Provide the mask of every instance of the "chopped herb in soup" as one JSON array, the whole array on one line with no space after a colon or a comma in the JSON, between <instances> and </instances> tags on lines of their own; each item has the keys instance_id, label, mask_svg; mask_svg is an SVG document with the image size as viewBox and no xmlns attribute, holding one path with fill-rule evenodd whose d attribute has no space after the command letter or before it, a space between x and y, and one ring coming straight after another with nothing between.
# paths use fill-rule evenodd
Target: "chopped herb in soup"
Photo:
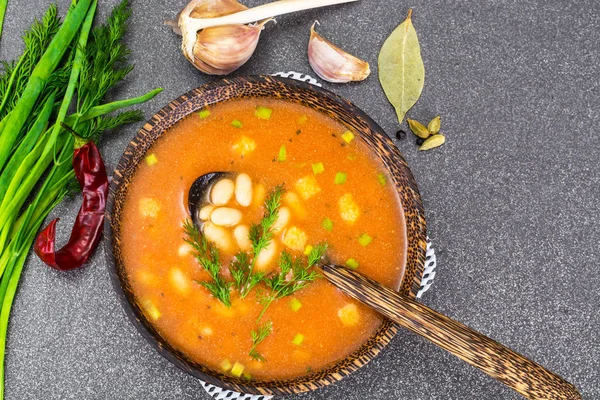
<instances>
[{"instance_id":1,"label":"chopped herb in soup","mask_svg":"<svg viewBox=\"0 0 600 400\"><path fill-rule=\"evenodd\" d=\"M321 113L297 104L267 99L246 99L221 103L188 116L160 138L140 165L131 184L123 213L122 244L124 263L132 289L147 318L170 344L198 362L233 376L261 380L292 378L323 369L352 353L374 334L382 321L380 316L343 294L319 275L317 264L325 260L357 270L391 287L397 287L402 277L406 252L404 221L398 197L384 167L355 132ZM223 170L227 175L213 183L206 199L198 208L199 226L193 223L187 207L187 193L194 180L204 174Z\"/></svg>"}]
</instances>

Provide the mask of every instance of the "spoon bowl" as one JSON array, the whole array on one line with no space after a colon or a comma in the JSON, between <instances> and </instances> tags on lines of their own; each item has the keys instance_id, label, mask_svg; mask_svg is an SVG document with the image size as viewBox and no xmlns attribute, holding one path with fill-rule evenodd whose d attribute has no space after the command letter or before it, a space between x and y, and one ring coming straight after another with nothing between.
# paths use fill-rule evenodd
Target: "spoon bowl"
<instances>
[{"instance_id":1,"label":"spoon bowl","mask_svg":"<svg viewBox=\"0 0 600 400\"><path fill-rule=\"evenodd\" d=\"M199 217L200 205L204 202L208 202L210 197L210 191L213 185L218 181L231 175L230 173L224 172L212 172L200 176L192 184L188 192L188 208L194 224L200 228L201 226L201 222Z\"/></svg>"}]
</instances>

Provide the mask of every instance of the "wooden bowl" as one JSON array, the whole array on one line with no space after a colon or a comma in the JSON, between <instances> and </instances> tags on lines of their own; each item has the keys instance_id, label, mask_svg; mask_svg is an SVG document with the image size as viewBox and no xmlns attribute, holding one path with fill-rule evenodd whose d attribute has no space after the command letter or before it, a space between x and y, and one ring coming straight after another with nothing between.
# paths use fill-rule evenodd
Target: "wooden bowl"
<instances>
[{"instance_id":1,"label":"wooden bowl","mask_svg":"<svg viewBox=\"0 0 600 400\"><path fill-rule=\"evenodd\" d=\"M147 151L165 131L187 115L214 103L238 98L261 97L275 98L302 104L319 111L359 133L360 137L382 161L390 172L402 203L405 218L408 243L406 266L400 289L401 293L414 297L419 289L426 256L426 227L421 199L413 176L400 152L379 126L363 112L351 103L328 91L311 85L289 79L266 76L254 76L226 79L207 84L175 99L162 109L147 122L128 145L119 162L110 185L104 233L105 237L105 252L112 283L126 312L142 335L168 360L193 376L223 388L245 393L271 395L284 395L313 390L335 382L368 363L388 344L397 331L397 325L386 319L375 334L351 355L325 370L294 379L265 381L249 381L235 378L213 370L188 359L186 355L175 349L161 337L145 317L133 294L124 269L120 245L121 241L120 221L129 186L139 164L143 161Z\"/></svg>"}]
</instances>

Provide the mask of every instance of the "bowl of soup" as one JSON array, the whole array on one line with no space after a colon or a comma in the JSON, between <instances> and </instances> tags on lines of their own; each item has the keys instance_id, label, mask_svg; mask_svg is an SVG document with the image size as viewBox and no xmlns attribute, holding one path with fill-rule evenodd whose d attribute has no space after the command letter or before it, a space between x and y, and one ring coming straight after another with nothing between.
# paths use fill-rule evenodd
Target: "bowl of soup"
<instances>
[{"instance_id":1,"label":"bowl of soup","mask_svg":"<svg viewBox=\"0 0 600 400\"><path fill-rule=\"evenodd\" d=\"M329 91L300 82L266 75L221 80L197 88L169 103L142 127L123 153L110 186L105 229L106 255L112 282L126 312L143 336L167 359L190 374L220 387L245 393L282 395L312 390L335 382L372 360L398 331L395 324L342 293L319 274L318 265L324 259L356 270L413 298L419 290L426 250L425 220L418 188L404 158L382 129L360 109ZM190 213L188 191L198 177L218 171L199 199L194 217Z\"/></svg>"}]
</instances>

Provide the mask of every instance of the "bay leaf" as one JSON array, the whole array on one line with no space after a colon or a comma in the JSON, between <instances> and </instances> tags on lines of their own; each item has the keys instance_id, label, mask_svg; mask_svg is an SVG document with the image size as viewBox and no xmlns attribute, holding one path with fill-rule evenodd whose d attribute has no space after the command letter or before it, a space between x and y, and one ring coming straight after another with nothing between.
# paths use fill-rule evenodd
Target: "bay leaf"
<instances>
[{"instance_id":1,"label":"bay leaf","mask_svg":"<svg viewBox=\"0 0 600 400\"><path fill-rule=\"evenodd\" d=\"M424 85L425 70L421 56L420 47L416 31L411 20L412 10L409 10L406 20L397 27L386 40L382 46L378 59L379 79L382 87L389 101L395 108L399 123L403 121L406 113L416 102L420 96Z\"/></svg>"}]
</instances>

